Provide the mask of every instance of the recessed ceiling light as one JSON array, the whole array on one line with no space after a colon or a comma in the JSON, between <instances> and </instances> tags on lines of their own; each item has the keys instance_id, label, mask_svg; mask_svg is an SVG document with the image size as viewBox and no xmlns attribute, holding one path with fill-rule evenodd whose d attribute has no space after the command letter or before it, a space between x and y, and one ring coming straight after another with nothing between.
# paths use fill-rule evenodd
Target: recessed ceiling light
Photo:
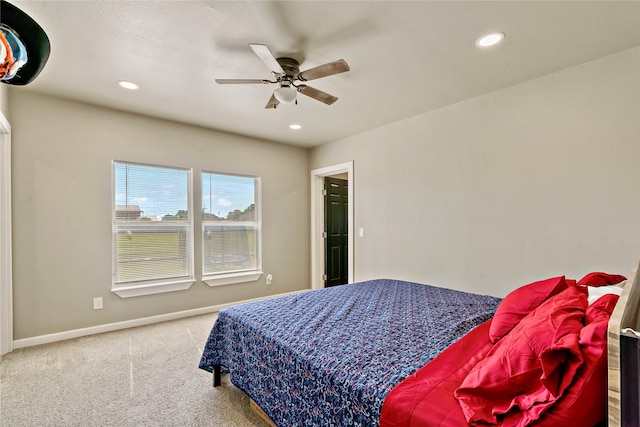
<instances>
[{"instance_id":1,"label":"recessed ceiling light","mask_svg":"<svg viewBox=\"0 0 640 427\"><path fill-rule=\"evenodd\" d=\"M302 126L298 124L292 124L288 127L293 130L297 130L301 129Z\"/></svg>"},{"instance_id":2,"label":"recessed ceiling light","mask_svg":"<svg viewBox=\"0 0 640 427\"><path fill-rule=\"evenodd\" d=\"M476 45L479 47L487 47L495 45L501 42L505 38L505 34L501 32L495 32L483 36L476 41Z\"/></svg>"},{"instance_id":3,"label":"recessed ceiling light","mask_svg":"<svg viewBox=\"0 0 640 427\"><path fill-rule=\"evenodd\" d=\"M135 83L128 81L122 80L117 83L123 88L131 90L135 90L139 89L139 85Z\"/></svg>"}]
</instances>

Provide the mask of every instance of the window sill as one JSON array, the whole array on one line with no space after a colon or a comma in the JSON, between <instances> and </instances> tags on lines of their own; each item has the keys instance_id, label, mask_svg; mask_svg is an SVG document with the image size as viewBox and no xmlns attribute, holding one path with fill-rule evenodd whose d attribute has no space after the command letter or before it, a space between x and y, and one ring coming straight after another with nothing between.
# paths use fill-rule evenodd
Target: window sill
<instances>
[{"instance_id":1,"label":"window sill","mask_svg":"<svg viewBox=\"0 0 640 427\"><path fill-rule=\"evenodd\" d=\"M231 284L255 281L261 277L263 273L262 271L252 271L250 272L234 273L203 277L203 281L210 287L227 285Z\"/></svg>"},{"instance_id":2,"label":"window sill","mask_svg":"<svg viewBox=\"0 0 640 427\"><path fill-rule=\"evenodd\" d=\"M113 286L111 291L115 293L122 298L126 298L147 295L170 292L180 291L189 289L196 280L190 279L184 280L177 281L156 283L140 285L122 286Z\"/></svg>"}]
</instances>

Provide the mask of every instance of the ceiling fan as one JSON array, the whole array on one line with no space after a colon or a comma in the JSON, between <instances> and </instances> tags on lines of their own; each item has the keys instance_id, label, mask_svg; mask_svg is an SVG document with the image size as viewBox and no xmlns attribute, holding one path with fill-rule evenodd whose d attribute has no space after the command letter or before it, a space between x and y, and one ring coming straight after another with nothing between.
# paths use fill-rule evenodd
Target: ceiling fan
<instances>
[{"instance_id":1,"label":"ceiling fan","mask_svg":"<svg viewBox=\"0 0 640 427\"><path fill-rule=\"evenodd\" d=\"M325 92L306 85L304 82L348 71L350 70L348 64L342 59L299 72L299 63L294 59L286 57L276 58L265 44L248 44L254 52L272 72L274 80L260 79L214 79L219 84L278 84L279 86L274 92L264 108L275 108L281 103L297 102L296 96L298 92L329 105L333 104L338 98Z\"/></svg>"}]
</instances>

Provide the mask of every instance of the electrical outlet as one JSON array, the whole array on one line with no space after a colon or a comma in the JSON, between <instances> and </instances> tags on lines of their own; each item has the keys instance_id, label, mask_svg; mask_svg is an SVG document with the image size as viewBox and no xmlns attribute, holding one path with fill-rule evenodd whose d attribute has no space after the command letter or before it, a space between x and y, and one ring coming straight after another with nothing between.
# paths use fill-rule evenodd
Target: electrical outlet
<instances>
[{"instance_id":1,"label":"electrical outlet","mask_svg":"<svg viewBox=\"0 0 640 427\"><path fill-rule=\"evenodd\" d=\"M266 285L271 285L273 277L272 274L268 274L266 277Z\"/></svg>"},{"instance_id":2,"label":"electrical outlet","mask_svg":"<svg viewBox=\"0 0 640 427\"><path fill-rule=\"evenodd\" d=\"M102 297L95 297L97 298L93 298L93 309L95 310L102 309L103 307L103 301Z\"/></svg>"}]
</instances>

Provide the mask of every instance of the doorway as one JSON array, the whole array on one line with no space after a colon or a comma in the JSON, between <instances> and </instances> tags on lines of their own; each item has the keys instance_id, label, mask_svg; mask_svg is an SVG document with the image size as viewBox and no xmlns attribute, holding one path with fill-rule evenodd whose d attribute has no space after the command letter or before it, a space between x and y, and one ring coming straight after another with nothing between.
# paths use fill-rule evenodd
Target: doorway
<instances>
[{"instance_id":1,"label":"doorway","mask_svg":"<svg viewBox=\"0 0 640 427\"><path fill-rule=\"evenodd\" d=\"M311 171L311 271L311 289L319 289L324 288L325 263L324 232L324 182L326 177L340 175L348 181L347 198L347 230L354 230L354 174L353 161L343 163ZM347 262L347 283L354 283L354 233L350 232L347 236L347 248L346 252Z\"/></svg>"}]
</instances>

